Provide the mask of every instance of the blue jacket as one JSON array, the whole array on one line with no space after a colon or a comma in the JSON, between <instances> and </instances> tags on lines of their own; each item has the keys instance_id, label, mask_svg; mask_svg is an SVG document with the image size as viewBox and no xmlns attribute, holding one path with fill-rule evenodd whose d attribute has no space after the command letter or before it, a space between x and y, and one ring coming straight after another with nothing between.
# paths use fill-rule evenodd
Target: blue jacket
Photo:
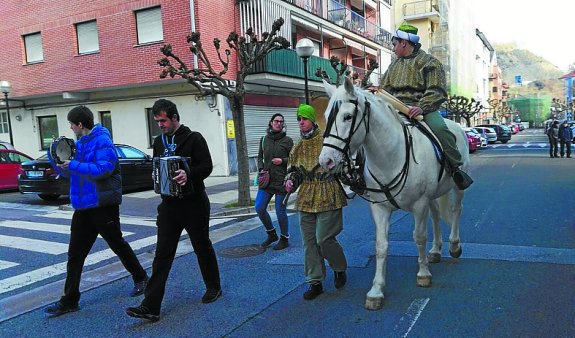
<instances>
[{"instance_id":1,"label":"blue jacket","mask_svg":"<svg viewBox=\"0 0 575 338\"><path fill-rule=\"evenodd\" d=\"M573 139L573 132L570 126L565 127L561 126L559 129L559 135L558 133L559 140L566 141L572 141Z\"/></svg>"},{"instance_id":2,"label":"blue jacket","mask_svg":"<svg viewBox=\"0 0 575 338\"><path fill-rule=\"evenodd\" d=\"M70 161L68 169L64 174L70 176L70 199L74 209L90 209L104 206L117 205L121 204L122 198L122 189L120 167L116 152L109 131L104 127L97 123L92 130L91 133L80 138L76 143L76 154L75 159ZM50 157L53 166L57 169L53 161Z\"/></svg>"}]
</instances>

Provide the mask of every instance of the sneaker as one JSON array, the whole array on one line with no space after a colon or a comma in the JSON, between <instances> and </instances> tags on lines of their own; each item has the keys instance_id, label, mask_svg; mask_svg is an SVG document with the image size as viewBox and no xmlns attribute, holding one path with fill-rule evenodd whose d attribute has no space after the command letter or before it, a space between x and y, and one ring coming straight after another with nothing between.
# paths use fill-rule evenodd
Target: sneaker
<instances>
[{"instance_id":1,"label":"sneaker","mask_svg":"<svg viewBox=\"0 0 575 338\"><path fill-rule=\"evenodd\" d=\"M220 289L207 289L207 290L201 300L203 304L204 303L211 303L217 300L222 294L222 290Z\"/></svg>"},{"instance_id":2,"label":"sneaker","mask_svg":"<svg viewBox=\"0 0 575 338\"><path fill-rule=\"evenodd\" d=\"M68 313L77 311L80 309L79 308L78 304L72 305L65 305L59 301L49 306L44 309L45 313L51 315L49 316L55 317Z\"/></svg>"},{"instance_id":3,"label":"sneaker","mask_svg":"<svg viewBox=\"0 0 575 338\"><path fill-rule=\"evenodd\" d=\"M131 317L138 318L140 318L148 320L152 322L157 322L160 318L159 314L155 314L151 313L150 309L143 305L139 305L141 306L134 307L130 307L126 309L126 314Z\"/></svg>"},{"instance_id":4,"label":"sneaker","mask_svg":"<svg viewBox=\"0 0 575 338\"><path fill-rule=\"evenodd\" d=\"M334 285L336 289L339 289L345 286L347 279L346 272L344 271L339 272L335 271L334 272Z\"/></svg>"},{"instance_id":5,"label":"sneaker","mask_svg":"<svg viewBox=\"0 0 575 338\"><path fill-rule=\"evenodd\" d=\"M147 285L147 283L149 280L150 279L146 276L147 277L143 280L139 282L135 282L132 291L130 292L130 296L133 297L139 296L143 294Z\"/></svg>"},{"instance_id":6,"label":"sneaker","mask_svg":"<svg viewBox=\"0 0 575 338\"><path fill-rule=\"evenodd\" d=\"M321 281L310 285L308 290L304 293L303 298L306 300L312 300L316 298L318 296L323 293L323 289Z\"/></svg>"},{"instance_id":7,"label":"sneaker","mask_svg":"<svg viewBox=\"0 0 575 338\"><path fill-rule=\"evenodd\" d=\"M261 243L261 247L266 248L273 243L279 239L275 230L275 229L271 230L266 230L267 235L267 239L263 242Z\"/></svg>"}]
</instances>

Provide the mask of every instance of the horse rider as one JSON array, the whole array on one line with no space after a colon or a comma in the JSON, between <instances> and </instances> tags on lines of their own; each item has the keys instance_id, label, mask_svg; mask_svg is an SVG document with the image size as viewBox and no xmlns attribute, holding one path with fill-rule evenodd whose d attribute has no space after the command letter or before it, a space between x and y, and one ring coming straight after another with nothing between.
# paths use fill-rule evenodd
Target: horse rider
<instances>
[{"instance_id":1,"label":"horse rider","mask_svg":"<svg viewBox=\"0 0 575 338\"><path fill-rule=\"evenodd\" d=\"M438 110L443 102L447 100L446 83L444 68L440 61L420 49L419 36L417 35L418 29L411 25L403 23L396 31L392 39L393 51L397 57L389 66L382 79L380 86L406 104L409 108L409 115L412 119L419 115L423 115L423 119L439 140L445 153L451 174L458 189L463 190L470 186L474 181L459 168L463 163L461 154L457 148L455 136L451 133Z\"/></svg>"}]
</instances>

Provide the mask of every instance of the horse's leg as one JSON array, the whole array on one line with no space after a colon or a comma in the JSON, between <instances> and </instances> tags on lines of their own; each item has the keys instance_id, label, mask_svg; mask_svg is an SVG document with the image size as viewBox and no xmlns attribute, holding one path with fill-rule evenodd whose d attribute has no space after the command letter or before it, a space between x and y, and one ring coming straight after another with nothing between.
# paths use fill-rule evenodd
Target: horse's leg
<instances>
[{"instance_id":1,"label":"horse's leg","mask_svg":"<svg viewBox=\"0 0 575 338\"><path fill-rule=\"evenodd\" d=\"M380 310L383 306L385 280L387 256L389 243L388 242L388 235L391 211L381 204L370 203L370 206L374 222L376 226L376 269L372 287L366 296L365 308L369 310Z\"/></svg>"},{"instance_id":2,"label":"horse's leg","mask_svg":"<svg viewBox=\"0 0 575 338\"><path fill-rule=\"evenodd\" d=\"M426 252L427 234L427 221L429 214L429 201L424 200L420 200L414 209L413 213L415 221L415 225L413 235L414 241L416 242L418 250L418 258L419 270L417 274L417 285L421 287L427 287L431 286L432 280L431 271L430 273L428 260Z\"/></svg>"},{"instance_id":3,"label":"horse's leg","mask_svg":"<svg viewBox=\"0 0 575 338\"><path fill-rule=\"evenodd\" d=\"M438 263L441 261L442 239L440 223L440 218L439 205L437 200L432 200L430 204L430 209L432 222L433 232L433 238L432 247L429 252L428 257L429 263Z\"/></svg>"},{"instance_id":4,"label":"horse's leg","mask_svg":"<svg viewBox=\"0 0 575 338\"><path fill-rule=\"evenodd\" d=\"M462 202L464 195L464 191L460 190L454 189L454 196L452 210L452 216L450 224L451 226L451 230L449 238L450 244L449 249L450 255L454 258L458 258L462 255L462 250L459 229L460 231L460 218L462 210Z\"/></svg>"}]
</instances>

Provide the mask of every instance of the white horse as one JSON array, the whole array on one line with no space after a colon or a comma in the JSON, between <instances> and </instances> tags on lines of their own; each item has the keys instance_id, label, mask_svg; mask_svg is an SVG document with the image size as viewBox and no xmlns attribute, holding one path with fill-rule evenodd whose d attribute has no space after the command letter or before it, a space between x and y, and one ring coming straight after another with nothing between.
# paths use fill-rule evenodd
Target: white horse
<instances>
[{"instance_id":1,"label":"white horse","mask_svg":"<svg viewBox=\"0 0 575 338\"><path fill-rule=\"evenodd\" d=\"M323 168L335 174L341 174L350 156L363 146L365 157L365 166L363 174L367 188L364 198L370 201L372 216L376 225L376 269L372 287L366 297L365 308L372 310L377 310L383 307L387 253L389 244L388 237L391 213L400 208L413 214L415 222L413 237L417 245L419 270L417 274L417 285L423 287L431 286L431 275L426 254L427 230L426 226L430 211L433 225L433 244L429 254L429 262L440 262L442 242L439 222L442 218L451 228L449 253L453 257L458 258L462 252L459 234L459 223L464 192L457 189L450 175L437 159L434 148L429 138L415 128L406 118L402 117L384 99L369 92L354 87L351 81L347 79L338 89L324 81L325 90L331 98L325 113L327 125L323 148L319 160ZM464 163L462 170L468 168L469 156L467 139L461 127L452 121L444 120L456 139L457 146L462 154Z\"/></svg>"}]
</instances>

